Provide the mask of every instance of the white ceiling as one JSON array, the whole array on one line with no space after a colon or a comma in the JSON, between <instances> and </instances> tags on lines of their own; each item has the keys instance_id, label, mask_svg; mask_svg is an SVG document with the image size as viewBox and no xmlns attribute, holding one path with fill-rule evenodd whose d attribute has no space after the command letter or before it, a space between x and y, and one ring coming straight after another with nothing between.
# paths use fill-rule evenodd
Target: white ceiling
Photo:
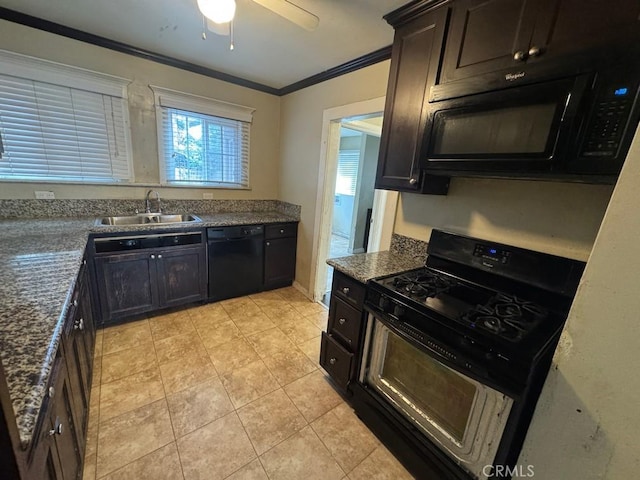
<instances>
[{"instance_id":1,"label":"white ceiling","mask_svg":"<svg viewBox=\"0 0 640 480\"><path fill-rule=\"evenodd\" d=\"M250 0L238 0L235 22L235 50L229 51L229 38L208 32L206 40L202 40L202 18L195 0L47 0L0 0L0 6L157 53L226 73L276 88L281 88L392 44L393 30L381 17L410 0L291 0L297 5L318 16L321 22L315 31L309 32L282 18Z\"/></svg>"}]
</instances>

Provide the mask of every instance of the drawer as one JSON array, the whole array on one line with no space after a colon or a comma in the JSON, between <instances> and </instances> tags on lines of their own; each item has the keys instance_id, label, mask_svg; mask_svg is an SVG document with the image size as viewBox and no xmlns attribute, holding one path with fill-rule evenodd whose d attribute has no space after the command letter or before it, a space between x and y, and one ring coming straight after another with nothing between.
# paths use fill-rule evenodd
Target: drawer
<instances>
[{"instance_id":1,"label":"drawer","mask_svg":"<svg viewBox=\"0 0 640 480\"><path fill-rule=\"evenodd\" d=\"M365 296L366 289L365 285L339 272L334 271L333 288L333 292L340 298L346 301L357 309L362 309Z\"/></svg>"},{"instance_id":2,"label":"drawer","mask_svg":"<svg viewBox=\"0 0 640 480\"><path fill-rule=\"evenodd\" d=\"M265 239L270 239L290 237L295 237L297 234L297 223L288 223L284 224L267 225L265 228Z\"/></svg>"},{"instance_id":3,"label":"drawer","mask_svg":"<svg viewBox=\"0 0 640 480\"><path fill-rule=\"evenodd\" d=\"M337 339L342 340L345 345L351 351L355 352L358 347L362 322L362 312L354 308L335 296L332 302L329 317L328 333L337 337Z\"/></svg>"},{"instance_id":4,"label":"drawer","mask_svg":"<svg viewBox=\"0 0 640 480\"><path fill-rule=\"evenodd\" d=\"M320 359L320 364L327 372L338 386L346 390L351 379L354 355L343 348L338 342L325 332L322 332Z\"/></svg>"}]
</instances>

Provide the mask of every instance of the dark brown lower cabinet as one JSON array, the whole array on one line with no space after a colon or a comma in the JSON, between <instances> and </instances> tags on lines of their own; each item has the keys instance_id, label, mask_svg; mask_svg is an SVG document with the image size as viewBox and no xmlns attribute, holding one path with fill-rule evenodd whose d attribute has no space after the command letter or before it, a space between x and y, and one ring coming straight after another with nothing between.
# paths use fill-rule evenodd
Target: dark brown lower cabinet
<instances>
[{"instance_id":1,"label":"dark brown lower cabinet","mask_svg":"<svg viewBox=\"0 0 640 480\"><path fill-rule=\"evenodd\" d=\"M33 441L26 455L26 479L76 480L81 478L82 474L91 387L95 333L88 286L86 262L82 263L62 332L62 336L52 368L46 393L34 433Z\"/></svg>"},{"instance_id":2,"label":"dark brown lower cabinet","mask_svg":"<svg viewBox=\"0 0 640 480\"><path fill-rule=\"evenodd\" d=\"M365 285L352 278L337 271L334 271L327 332L322 333L321 345L320 364L328 373L337 386L348 392L349 384L356 378L358 366L356 359L361 357L360 352L363 334L364 317L366 313L363 308L366 289Z\"/></svg>"},{"instance_id":3,"label":"dark brown lower cabinet","mask_svg":"<svg viewBox=\"0 0 640 480\"><path fill-rule=\"evenodd\" d=\"M84 441L81 434L81 428L76 424L75 399L71 388L63 350L59 349L52 371L50 385L41 411L39 424L36 429L31 451L27 479L75 480L81 478L82 472L84 452Z\"/></svg>"},{"instance_id":4,"label":"dark brown lower cabinet","mask_svg":"<svg viewBox=\"0 0 640 480\"><path fill-rule=\"evenodd\" d=\"M267 290L288 286L292 284L295 278L296 255L297 243L297 223L293 222L281 224L267 225L265 229L264 268L264 289Z\"/></svg>"},{"instance_id":5,"label":"dark brown lower cabinet","mask_svg":"<svg viewBox=\"0 0 640 480\"><path fill-rule=\"evenodd\" d=\"M200 243L186 246L182 245L143 249L131 252L96 253L94 260L97 290L100 305L101 323L106 324L113 323L121 319L163 308L172 307L204 300L207 292L207 269L205 243L200 239Z\"/></svg>"}]
</instances>

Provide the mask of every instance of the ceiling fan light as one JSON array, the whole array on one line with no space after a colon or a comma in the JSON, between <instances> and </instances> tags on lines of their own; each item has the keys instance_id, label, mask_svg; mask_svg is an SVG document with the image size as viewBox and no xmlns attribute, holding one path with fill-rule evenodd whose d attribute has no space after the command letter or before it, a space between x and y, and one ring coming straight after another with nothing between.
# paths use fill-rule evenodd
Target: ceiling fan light
<instances>
[{"instance_id":1,"label":"ceiling fan light","mask_svg":"<svg viewBox=\"0 0 640 480\"><path fill-rule=\"evenodd\" d=\"M235 0L197 0L198 7L204 16L216 23L226 23L231 21L235 14L236 5Z\"/></svg>"}]
</instances>

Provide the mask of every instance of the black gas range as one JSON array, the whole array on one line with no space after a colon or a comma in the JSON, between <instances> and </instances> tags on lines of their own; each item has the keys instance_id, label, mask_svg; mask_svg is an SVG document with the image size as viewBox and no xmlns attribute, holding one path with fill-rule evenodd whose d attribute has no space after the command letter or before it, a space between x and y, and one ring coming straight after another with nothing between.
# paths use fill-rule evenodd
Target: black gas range
<instances>
[{"instance_id":1,"label":"black gas range","mask_svg":"<svg viewBox=\"0 0 640 480\"><path fill-rule=\"evenodd\" d=\"M369 312L358 380L352 387L355 410L419 478L442 479L510 478L503 469L514 467L557 343L585 265L578 261L479 239L433 230L430 240L426 265L422 268L373 280L368 283L365 309Z\"/></svg>"}]
</instances>

